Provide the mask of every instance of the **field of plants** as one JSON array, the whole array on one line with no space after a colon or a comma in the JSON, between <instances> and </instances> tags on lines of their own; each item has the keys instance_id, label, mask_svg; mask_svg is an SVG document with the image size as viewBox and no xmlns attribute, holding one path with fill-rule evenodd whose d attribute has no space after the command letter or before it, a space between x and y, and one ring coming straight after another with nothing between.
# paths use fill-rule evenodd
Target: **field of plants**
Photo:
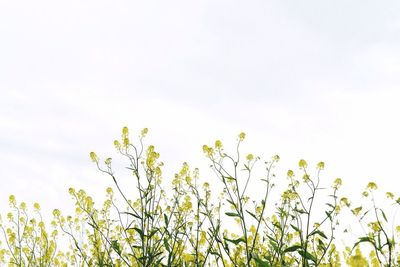
<instances>
[{"instance_id":1,"label":"field of plants","mask_svg":"<svg viewBox=\"0 0 400 267\"><path fill-rule=\"evenodd\" d=\"M75 203L75 214L68 215L59 210L53 210L53 218L49 224L42 218L40 205L36 203L31 207L13 195L9 197L10 212L2 215L0 225L0 263L7 266L225 266L400 266L400 253L398 246L400 239L400 226L395 219L395 211L400 203L400 198L390 192L379 192L377 185L372 181L359 190L363 198L363 205L354 205L352 200L340 195L342 180L337 177L331 185L319 178L325 163L310 164L303 159L284 177L276 176L274 170L280 159L278 155L263 160L252 154L242 154L241 144L246 138L245 133L239 133L235 147L226 149L219 139L214 144L204 145L203 150L215 175L212 182L201 177L199 169L192 169L185 162L169 184L163 183L163 164L155 147L144 143L148 129L143 129L137 138L131 140L128 128L124 126L121 139L113 142L121 159L101 158L91 151L90 157L100 172L107 174L110 179L110 187L106 189L106 200L100 206L83 190L70 188L69 192ZM362 234L344 245L341 237L347 230L341 227L344 211L352 216ZM128 189L120 185L113 163L122 160L136 186ZM375 199L383 195L391 210L384 209ZM257 189L257 195L251 187L255 185Z\"/></svg>"}]
</instances>

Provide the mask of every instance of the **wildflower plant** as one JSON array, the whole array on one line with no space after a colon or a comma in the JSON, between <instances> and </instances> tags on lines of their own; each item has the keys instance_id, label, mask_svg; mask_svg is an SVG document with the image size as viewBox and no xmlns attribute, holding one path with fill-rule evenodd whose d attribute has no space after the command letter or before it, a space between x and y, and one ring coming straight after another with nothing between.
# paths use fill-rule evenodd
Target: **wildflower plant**
<instances>
[{"instance_id":1,"label":"wildflower plant","mask_svg":"<svg viewBox=\"0 0 400 267\"><path fill-rule=\"evenodd\" d=\"M304 158L299 161L297 170L287 170L286 179L278 179L275 167L281 158L277 154L266 161L255 155L243 153L242 144L246 138L246 133L239 133L232 153L219 139L211 145L203 145L203 151L210 164L212 172L218 179L205 179L197 168L192 168L185 162L167 186L164 180L163 163L155 147L144 143L148 131L145 127L136 139L131 139L128 128L124 126L120 139L113 142L116 150L125 163L134 186L121 186L120 169L114 167L114 159L107 157L101 159L94 151L89 154L97 169L108 176L111 185L106 190L106 199L99 205L84 190L68 189L75 205L75 213L71 215L64 214L59 210L54 210L50 226L46 226L41 216L39 203L34 205L33 212L28 210L25 203L18 203L13 195L9 197L10 211L0 224L3 235L0 245L0 262L9 266L198 266L304 266L341 266L344 262L350 266L400 266L400 257L397 245L400 233L400 227L388 219L384 209L378 206L375 196L377 184L370 182L363 194L367 204L355 207L348 198L337 196L343 180L336 178L331 186L320 176L326 165L322 161L311 167ZM363 235L340 251L337 246L337 231L342 209L350 210L363 230ZM400 201L389 191L386 195L393 207L398 207ZM366 257L361 245L369 245L371 253ZM257 187L256 195L251 189L252 185ZM276 187L275 183L282 183L284 187ZM221 187L213 187L217 181Z\"/></svg>"}]
</instances>

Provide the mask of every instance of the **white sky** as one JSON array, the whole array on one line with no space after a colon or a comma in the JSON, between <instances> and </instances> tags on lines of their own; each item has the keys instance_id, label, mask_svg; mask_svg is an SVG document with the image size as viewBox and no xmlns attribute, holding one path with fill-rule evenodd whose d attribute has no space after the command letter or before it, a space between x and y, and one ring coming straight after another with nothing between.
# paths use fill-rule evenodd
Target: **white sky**
<instances>
[{"instance_id":1,"label":"white sky","mask_svg":"<svg viewBox=\"0 0 400 267\"><path fill-rule=\"evenodd\" d=\"M67 192L69 187L83 188L99 197L111 181L96 171L88 156L89 151L95 150L101 156L113 155L112 141L120 136L120 129L126 124L135 135L144 127L150 128L148 142L156 145L166 165L167 173L177 172L184 160L206 171L208 165L202 154L201 145L219 139L232 143L241 130L248 134L245 150L268 158L277 153L281 156L281 177L290 168L297 169L298 160L305 157L312 165L323 159L327 167L324 177L329 181L341 176L346 184L345 192L355 194L361 192L368 181L373 179L385 190L391 190L399 194L400 108L400 1L392 1L152 1L0 1L0 163L0 209L6 209L9 193L31 203L38 201L47 209L73 206Z\"/></svg>"}]
</instances>

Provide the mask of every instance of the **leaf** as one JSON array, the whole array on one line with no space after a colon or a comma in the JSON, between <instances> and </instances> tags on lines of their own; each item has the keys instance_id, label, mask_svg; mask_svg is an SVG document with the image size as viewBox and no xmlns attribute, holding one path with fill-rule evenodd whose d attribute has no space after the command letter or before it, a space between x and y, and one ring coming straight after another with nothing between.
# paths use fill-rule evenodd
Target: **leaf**
<instances>
[{"instance_id":1,"label":"leaf","mask_svg":"<svg viewBox=\"0 0 400 267\"><path fill-rule=\"evenodd\" d=\"M327 239L327 237L323 232L319 230L316 230L312 232L309 236L311 236L317 234L326 239Z\"/></svg>"},{"instance_id":2,"label":"leaf","mask_svg":"<svg viewBox=\"0 0 400 267\"><path fill-rule=\"evenodd\" d=\"M298 209L296 208L293 210L301 214L307 214L309 213L305 211L302 209Z\"/></svg>"},{"instance_id":3,"label":"leaf","mask_svg":"<svg viewBox=\"0 0 400 267\"><path fill-rule=\"evenodd\" d=\"M221 258L221 256L218 252L214 251L211 251L210 254L211 254L218 257L219 258Z\"/></svg>"},{"instance_id":4,"label":"leaf","mask_svg":"<svg viewBox=\"0 0 400 267\"><path fill-rule=\"evenodd\" d=\"M367 236L359 238L359 241L358 241L354 244L353 249L359 244L364 242L368 242L373 244L373 242L370 237Z\"/></svg>"},{"instance_id":5,"label":"leaf","mask_svg":"<svg viewBox=\"0 0 400 267\"><path fill-rule=\"evenodd\" d=\"M112 240L111 243L111 247L119 254L121 254L121 249L119 244L117 240Z\"/></svg>"},{"instance_id":6,"label":"leaf","mask_svg":"<svg viewBox=\"0 0 400 267\"><path fill-rule=\"evenodd\" d=\"M302 231L298 228L292 224L289 225L296 231L300 233L302 233Z\"/></svg>"},{"instance_id":7,"label":"leaf","mask_svg":"<svg viewBox=\"0 0 400 267\"><path fill-rule=\"evenodd\" d=\"M157 228L153 229L155 230L151 230L149 236L148 234L148 238L153 238L151 237L159 231L159 229Z\"/></svg>"},{"instance_id":8,"label":"leaf","mask_svg":"<svg viewBox=\"0 0 400 267\"><path fill-rule=\"evenodd\" d=\"M227 216L234 217L240 217L239 214L231 212L227 212L225 213Z\"/></svg>"},{"instance_id":9,"label":"leaf","mask_svg":"<svg viewBox=\"0 0 400 267\"><path fill-rule=\"evenodd\" d=\"M255 214L247 210L245 211L250 215L256 220L258 220L258 219Z\"/></svg>"},{"instance_id":10,"label":"leaf","mask_svg":"<svg viewBox=\"0 0 400 267\"><path fill-rule=\"evenodd\" d=\"M141 219L142 219L140 216L130 212L120 212L121 214L125 214L130 215L136 218Z\"/></svg>"},{"instance_id":11,"label":"leaf","mask_svg":"<svg viewBox=\"0 0 400 267\"><path fill-rule=\"evenodd\" d=\"M165 247L168 252L171 252L171 249L169 244L166 237L165 239L164 237L163 242Z\"/></svg>"},{"instance_id":12,"label":"leaf","mask_svg":"<svg viewBox=\"0 0 400 267\"><path fill-rule=\"evenodd\" d=\"M380 209L380 210L385 221L388 222L387 218L383 210Z\"/></svg>"},{"instance_id":13,"label":"leaf","mask_svg":"<svg viewBox=\"0 0 400 267\"><path fill-rule=\"evenodd\" d=\"M224 237L224 241L225 240L234 244L237 245L241 242L245 242L245 239L243 237L236 239L231 239Z\"/></svg>"},{"instance_id":14,"label":"leaf","mask_svg":"<svg viewBox=\"0 0 400 267\"><path fill-rule=\"evenodd\" d=\"M229 176L224 176L225 179L230 180L237 180L233 177Z\"/></svg>"},{"instance_id":15,"label":"leaf","mask_svg":"<svg viewBox=\"0 0 400 267\"><path fill-rule=\"evenodd\" d=\"M316 256L314 256L308 252L303 250L298 250L298 252L300 255L301 256L306 259L309 260L313 261L315 264L317 261L318 260L314 257Z\"/></svg>"},{"instance_id":16,"label":"leaf","mask_svg":"<svg viewBox=\"0 0 400 267\"><path fill-rule=\"evenodd\" d=\"M225 200L233 206L236 207L236 204L230 200L228 199Z\"/></svg>"},{"instance_id":17,"label":"leaf","mask_svg":"<svg viewBox=\"0 0 400 267\"><path fill-rule=\"evenodd\" d=\"M332 217L330 212L325 211L326 216L332 221Z\"/></svg>"},{"instance_id":18,"label":"leaf","mask_svg":"<svg viewBox=\"0 0 400 267\"><path fill-rule=\"evenodd\" d=\"M318 240L318 248L323 249L321 250L326 251L327 248L326 247L324 243L319 239Z\"/></svg>"},{"instance_id":19,"label":"leaf","mask_svg":"<svg viewBox=\"0 0 400 267\"><path fill-rule=\"evenodd\" d=\"M144 233L140 228L134 227L132 228L126 228L125 231L128 230L132 229L139 233L140 236L143 241L144 237Z\"/></svg>"},{"instance_id":20,"label":"leaf","mask_svg":"<svg viewBox=\"0 0 400 267\"><path fill-rule=\"evenodd\" d=\"M302 246L298 245L294 245L294 246L289 247L284 250L283 253L292 252L299 250L297 249L302 249Z\"/></svg>"},{"instance_id":21,"label":"leaf","mask_svg":"<svg viewBox=\"0 0 400 267\"><path fill-rule=\"evenodd\" d=\"M256 267L271 267L271 266L268 262L261 259L256 255L253 255L253 258L256 264Z\"/></svg>"},{"instance_id":22,"label":"leaf","mask_svg":"<svg viewBox=\"0 0 400 267\"><path fill-rule=\"evenodd\" d=\"M168 220L168 216L164 213L164 221L166 226L168 226L169 222Z\"/></svg>"}]
</instances>

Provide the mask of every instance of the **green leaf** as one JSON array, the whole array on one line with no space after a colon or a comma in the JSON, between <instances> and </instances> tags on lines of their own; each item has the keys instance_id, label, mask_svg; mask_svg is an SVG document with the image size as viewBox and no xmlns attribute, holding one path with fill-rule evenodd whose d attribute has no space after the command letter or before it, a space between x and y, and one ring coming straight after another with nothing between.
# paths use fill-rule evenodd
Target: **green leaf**
<instances>
[{"instance_id":1,"label":"green leaf","mask_svg":"<svg viewBox=\"0 0 400 267\"><path fill-rule=\"evenodd\" d=\"M370 237L366 236L364 237L359 238L359 242L358 240L355 244L354 243L353 250L358 244L366 242L374 244L373 243L373 241Z\"/></svg>"},{"instance_id":2,"label":"green leaf","mask_svg":"<svg viewBox=\"0 0 400 267\"><path fill-rule=\"evenodd\" d=\"M387 218L383 210L380 209L380 210L385 221L388 222Z\"/></svg>"},{"instance_id":3,"label":"green leaf","mask_svg":"<svg viewBox=\"0 0 400 267\"><path fill-rule=\"evenodd\" d=\"M244 244L245 240L243 237L236 239L231 239L224 237L224 241L225 240L234 244L237 245L241 242L243 242Z\"/></svg>"},{"instance_id":4,"label":"green leaf","mask_svg":"<svg viewBox=\"0 0 400 267\"><path fill-rule=\"evenodd\" d=\"M128 228L124 230L128 230L132 229L139 233L140 236L143 241L144 237L144 233L140 228L134 227L132 228Z\"/></svg>"},{"instance_id":5,"label":"green leaf","mask_svg":"<svg viewBox=\"0 0 400 267\"><path fill-rule=\"evenodd\" d=\"M323 232L319 230L316 230L312 232L309 236L311 236L317 234L326 239L327 239L327 237Z\"/></svg>"},{"instance_id":6,"label":"green leaf","mask_svg":"<svg viewBox=\"0 0 400 267\"><path fill-rule=\"evenodd\" d=\"M287 248L283 251L284 253L297 251L298 249L302 249L302 246L298 245L295 245Z\"/></svg>"},{"instance_id":7,"label":"green leaf","mask_svg":"<svg viewBox=\"0 0 400 267\"><path fill-rule=\"evenodd\" d=\"M168 226L169 222L168 220L168 216L164 213L164 221L166 226Z\"/></svg>"},{"instance_id":8,"label":"green leaf","mask_svg":"<svg viewBox=\"0 0 400 267\"><path fill-rule=\"evenodd\" d=\"M245 211L256 220L258 220L258 219L255 214L247 210Z\"/></svg>"},{"instance_id":9,"label":"green leaf","mask_svg":"<svg viewBox=\"0 0 400 267\"><path fill-rule=\"evenodd\" d=\"M151 237L159 231L159 230L160 229L156 228L152 230L151 229L149 236L147 237L151 238L153 238Z\"/></svg>"},{"instance_id":10,"label":"green leaf","mask_svg":"<svg viewBox=\"0 0 400 267\"><path fill-rule=\"evenodd\" d=\"M142 219L140 216L130 212L119 212L122 214L126 214L134 217L140 219Z\"/></svg>"},{"instance_id":11,"label":"green leaf","mask_svg":"<svg viewBox=\"0 0 400 267\"><path fill-rule=\"evenodd\" d=\"M225 213L227 216L234 217L240 217L239 214L231 212L227 212Z\"/></svg>"},{"instance_id":12,"label":"green leaf","mask_svg":"<svg viewBox=\"0 0 400 267\"><path fill-rule=\"evenodd\" d=\"M164 237L163 242L165 247L168 252L171 252L171 249L169 244L166 237L165 239Z\"/></svg>"},{"instance_id":13,"label":"green leaf","mask_svg":"<svg viewBox=\"0 0 400 267\"><path fill-rule=\"evenodd\" d=\"M301 214L307 214L309 213L305 211L302 209L298 209L296 208L293 210Z\"/></svg>"},{"instance_id":14,"label":"green leaf","mask_svg":"<svg viewBox=\"0 0 400 267\"><path fill-rule=\"evenodd\" d=\"M237 180L233 177L229 176L224 176L225 179L230 180Z\"/></svg>"},{"instance_id":15,"label":"green leaf","mask_svg":"<svg viewBox=\"0 0 400 267\"><path fill-rule=\"evenodd\" d=\"M299 228L292 224L289 225L297 232L302 233L302 232Z\"/></svg>"},{"instance_id":16,"label":"green leaf","mask_svg":"<svg viewBox=\"0 0 400 267\"><path fill-rule=\"evenodd\" d=\"M112 240L111 243L111 247L119 254L121 253L121 249L119 244L117 240Z\"/></svg>"},{"instance_id":17,"label":"green leaf","mask_svg":"<svg viewBox=\"0 0 400 267\"><path fill-rule=\"evenodd\" d=\"M317 259L311 254L310 253L303 250L298 250L298 252L300 255L301 256L306 259L309 260L313 261L315 264L317 261Z\"/></svg>"},{"instance_id":18,"label":"green leaf","mask_svg":"<svg viewBox=\"0 0 400 267\"><path fill-rule=\"evenodd\" d=\"M256 255L253 255L253 258L256 264L256 267L271 267L271 266L268 262L261 259Z\"/></svg>"}]
</instances>

